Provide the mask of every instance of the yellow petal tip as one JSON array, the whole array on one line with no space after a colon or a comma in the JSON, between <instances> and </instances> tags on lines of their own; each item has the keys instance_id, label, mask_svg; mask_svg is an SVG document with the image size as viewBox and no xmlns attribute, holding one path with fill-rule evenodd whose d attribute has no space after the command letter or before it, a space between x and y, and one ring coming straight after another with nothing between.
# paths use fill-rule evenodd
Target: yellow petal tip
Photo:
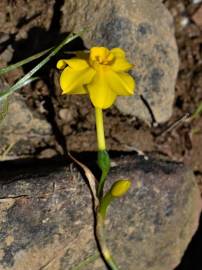
<instances>
[{"instance_id":1,"label":"yellow petal tip","mask_svg":"<svg viewBox=\"0 0 202 270\"><path fill-rule=\"evenodd\" d=\"M65 68L66 66L66 64L64 60L59 60L57 63L56 68L57 66L57 69L61 70Z\"/></svg>"}]
</instances>

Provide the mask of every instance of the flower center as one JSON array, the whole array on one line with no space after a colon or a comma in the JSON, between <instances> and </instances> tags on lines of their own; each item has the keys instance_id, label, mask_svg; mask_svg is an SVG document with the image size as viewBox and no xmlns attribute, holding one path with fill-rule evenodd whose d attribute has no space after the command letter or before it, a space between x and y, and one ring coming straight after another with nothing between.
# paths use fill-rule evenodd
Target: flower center
<instances>
[{"instance_id":1,"label":"flower center","mask_svg":"<svg viewBox=\"0 0 202 270\"><path fill-rule=\"evenodd\" d=\"M91 62L92 66L96 66L97 64L102 65L109 65L113 62L114 58L114 56L107 48L103 47L92 47L90 51L90 64Z\"/></svg>"}]
</instances>

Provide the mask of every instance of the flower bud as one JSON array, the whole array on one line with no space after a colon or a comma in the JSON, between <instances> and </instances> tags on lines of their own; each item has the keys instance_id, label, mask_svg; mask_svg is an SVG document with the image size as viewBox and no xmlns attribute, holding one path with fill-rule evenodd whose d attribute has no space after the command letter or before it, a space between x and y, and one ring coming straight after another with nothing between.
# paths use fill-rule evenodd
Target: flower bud
<instances>
[{"instance_id":1,"label":"flower bud","mask_svg":"<svg viewBox=\"0 0 202 270\"><path fill-rule=\"evenodd\" d=\"M131 181L127 179L123 179L119 180L112 185L111 190L110 192L113 197L120 197L122 196L128 191L131 186Z\"/></svg>"}]
</instances>

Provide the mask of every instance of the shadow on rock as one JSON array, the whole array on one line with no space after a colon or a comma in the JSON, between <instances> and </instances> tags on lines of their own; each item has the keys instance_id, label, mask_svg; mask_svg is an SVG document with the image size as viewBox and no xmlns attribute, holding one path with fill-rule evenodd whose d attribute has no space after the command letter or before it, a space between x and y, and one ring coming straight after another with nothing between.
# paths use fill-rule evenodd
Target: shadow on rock
<instances>
[{"instance_id":1,"label":"shadow on rock","mask_svg":"<svg viewBox=\"0 0 202 270\"><path fill-rule=\"evenodd\" d=\"M202 251L202 213L200 219L199 227L191 242L182 259L182 261L178 267L174 270L188 270L192 269L197 270L201 270L202 262L201 249Z\"/></svg>"}]
</instances>

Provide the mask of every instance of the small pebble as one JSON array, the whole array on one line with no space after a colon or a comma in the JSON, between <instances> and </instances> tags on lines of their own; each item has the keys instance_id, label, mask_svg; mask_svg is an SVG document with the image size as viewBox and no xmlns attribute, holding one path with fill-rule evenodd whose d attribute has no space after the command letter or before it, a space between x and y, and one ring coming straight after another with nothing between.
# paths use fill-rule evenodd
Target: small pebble
<instances>
[{"instance_id":1,"label":"small pebble","mask_svg":"<svg viewBox=\"0 0 202 270\"><path fill-rule=\"evenodd\" d=\"M47 149L46 149L42 151L41 152L38 157L39 158L43 159L44 158L51 158L57 155L57 154L56 150L49 148Z\"/></svg>"},{"instance_id":2,"label":"small pebble","mask_svg":"<svg viewBox=\"0 0 202 270\"><path fill-rule=\"evenodd\" d=\"M71 110L65 109L60 109L59 114L59 116L63 121L64 119L66 123L67 122L71 121L73 116L72 117L72 113Z\"/></svg>"},{"instance_id":3,"label":"small pebble","mask_svg":"<svg viewBox=\"0 0 202 270\"><path fill-rule=\"evenodd\" d=\"M197 4L202 2L202 0L192 0L193 5L194 4Z\"/></svg>"},{"instance_id":4,"label":"small pebble","mask_svg":"<svg viewBox=\"0 0 202 270\"><path fill-rule=\"evenodd\" d=\"M9 38L9 34L1 32L0 33L0 43L2 43L8 41Z\"/></svg>"},{"instance_id":5,"label":"small pebble","mask_svg":"<svg viewBox=\"0 0 202 270\"><path fill-rule=\"evenodd\" d=\"M189 20L188 17L183 17L181 20L181 26L184 27L188 25L189 24Z\"/></svg>"}]
</instances>

